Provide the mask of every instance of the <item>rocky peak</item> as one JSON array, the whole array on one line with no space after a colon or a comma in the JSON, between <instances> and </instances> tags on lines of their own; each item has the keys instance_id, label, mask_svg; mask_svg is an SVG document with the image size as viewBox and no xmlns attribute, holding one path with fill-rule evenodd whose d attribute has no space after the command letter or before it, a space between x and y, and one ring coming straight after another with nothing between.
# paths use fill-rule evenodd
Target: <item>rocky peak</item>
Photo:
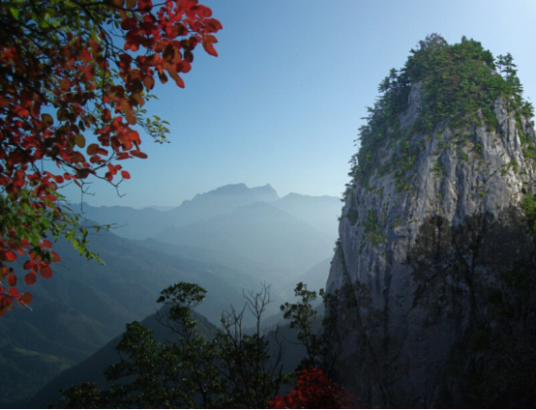
<instances>
[{"instance_id":1,"label":"rocky peak","mask_svg":"<svg viewBox=\"0 0 536 410\"><path fill-rule=\"evenodd\" d=\"M270 184L266 184L266 185L258 187L251 188L250 190L256 198L257 201L264 202L270 202L278 200L279 196L275 190Z\"/></svg>"},{"instance_id":2,"label":"rocky peak","mask_svg":"<svg viewBox=\"0 0 536 410\"><path fill-rule=\"evenodd\" d=\"M525 370L525 365L512 365L512 357L530 350L536 337L536 326L523 325L536 311L536 307L526 295L536 292L536 268L533 236L536 176L536 134L530 120L533 108L521 98L519 83L511 75L506 79L492 71L505 60L496 60L475 41L464 39L453 47L435 38L434 47L423 46L412 54L401 73L394 71L379 85L383 95L372 109L367 124L360 129L361 150L353 157L352 182L348 185L339 231L339 238L328 281L328 291L350 286L353 305L339 325L348 329L339 376L367 405L383 407L482 406L489 400L489 405L513 405L505 401L519 385L516 378ZM498 392L490 386L502 380L505 391ZM528 396L514 396L520 406ZM502 365L507 375L492 372ZM476 345L477 338L483 338L482 345ZM505 322L504 311L511 315Z\"/></svg>"}]
</instances>

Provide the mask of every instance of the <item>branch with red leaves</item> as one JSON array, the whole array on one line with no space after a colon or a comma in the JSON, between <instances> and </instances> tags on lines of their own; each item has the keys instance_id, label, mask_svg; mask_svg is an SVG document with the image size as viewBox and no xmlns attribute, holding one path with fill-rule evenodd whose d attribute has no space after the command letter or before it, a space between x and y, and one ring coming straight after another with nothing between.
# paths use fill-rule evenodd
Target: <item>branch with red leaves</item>
<instances>
[{"instance_id":1,"label":"branch with red leaves","mask_svg":"<svg viewBox=\"0 0 536 410\"><path fill-rule=\"evenodd\" d=\"M0 214L0 317L17 301L24 306L32 301L29 293L18 294L16 273L7 264L14 262L19 256L29 256L23 268L30 271L24 276L26 284L34 284L38 272L44 279L53 275L49 263L59 261L59 256L50 250L52 244L44 238L46 232L56 239L63 235L89 257L96 257L85 248L87 231L78 239L72 234L78 220L69 209L60 205L61 195L58 191L63 185L71 182L81 187L89 176L100 178L117 187L122 180L130 178L130 174L117 162L132 158L148 158L139 148L142 142L138 131L132 128L137 125L158 141L163 142L168 129L157 121L143 121L145 112L142 107L149 98L157 76L161 83L166 83L169 75L180 88L185 87L181 75L190 71L194 50L199 43L209 55L218 56L213 44L217 42L214 34L223 27L208 7L198 4L197 0L169 0L155 6L150 0L107 0L103 1L79 0L9 0L0 2L0 23L3 27L0 44ZM42 160L50 161L59 171L44 170ZM122 39L124 48L117 47L114 35Z\"/></svg>"},{"instance_id":2,"label":"branch with red leaves","mask_svg":"<svg viewBox=\"0 0 536 410\"><path fill-rule=\"evenodd\" d=\"M275 409L319 408L358 408L358 404L355 398L351 393L335 383L329 380L323 371L315 368L299 371L296 377L296 386L286 395L281 397L277 396L269 402L270 406Z\"/></svg>"}]
</instances>

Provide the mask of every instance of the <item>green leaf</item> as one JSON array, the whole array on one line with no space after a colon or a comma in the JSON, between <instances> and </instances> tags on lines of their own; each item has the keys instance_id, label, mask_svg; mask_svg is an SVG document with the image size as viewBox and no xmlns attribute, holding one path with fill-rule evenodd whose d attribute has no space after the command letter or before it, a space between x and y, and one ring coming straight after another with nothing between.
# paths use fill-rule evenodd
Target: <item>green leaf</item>
<instances>
[{"instance_id":1,"label":"green leaf","mask_svg":"<svg viewBox=\"0 0 536 410\"><path fill-rule=\"evenodd\" d=\"M19 9L15 7L10 7L9 9L11 13L15 19L18 19L19 15Z\"/></svg>"}]
</instances>

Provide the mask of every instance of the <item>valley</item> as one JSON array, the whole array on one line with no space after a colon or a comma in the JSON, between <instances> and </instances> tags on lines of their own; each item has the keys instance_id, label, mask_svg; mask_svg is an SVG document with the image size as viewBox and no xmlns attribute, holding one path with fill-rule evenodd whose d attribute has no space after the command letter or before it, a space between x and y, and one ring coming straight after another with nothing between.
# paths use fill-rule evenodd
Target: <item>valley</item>
<instances>
[{"instance_id":1,"label":"valley","mask_svg":"<svg viewBox=\"0 0 536 410\"><path fill-rule=\"evenodd\" d=\"M2 345L0 349L0 370L13 375L3 386L0 403L8 407L37 393L41 388L57 378L59 374L77 366L94 354L101 355L101 350L113 352L114 341L124 331L126 323L143 319L156 311L158 294L163 288L180 281L196 283L208 290L206 300L195 310L214 326L218 326L221 313L232 305L239 307L243 304L243 291L259 290L263 283L271 286L272 303L268 307L264 317L269 324L281 320L278 305L293 298L293 289L297 281L305 281L310 275L311 289L324 287L336 238L328 233L336 230L340 200L332 197L309 197L296 194L280 199L271 187L250 188L241 184L228 186L200 195L176 208L166 211L117 207L97 208L84 204L83 209L87 224L109 224L116 218L119 227L90 235L90 246L104 261L104 266L80 257L65 241L60 240L53 246L63 259L54 266L54 279L40 281L28 288L34 296L33 309L15 309L2 319ZM254 323L246 318L244 328ZM67 373L63 380L75 380ZM280 319L269 320L270 315Z\"/></svg>"}]
</instances>

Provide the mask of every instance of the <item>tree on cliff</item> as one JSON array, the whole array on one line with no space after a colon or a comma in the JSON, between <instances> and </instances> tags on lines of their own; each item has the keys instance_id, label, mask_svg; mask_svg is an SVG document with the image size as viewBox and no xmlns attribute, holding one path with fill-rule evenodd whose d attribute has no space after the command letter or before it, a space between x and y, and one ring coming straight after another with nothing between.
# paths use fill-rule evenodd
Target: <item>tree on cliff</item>
<instances>
[{"instance_id":1,"label":"tree on cliff","mask_svg":"<svg viewBox=\"0 0 536 410\"><path fill-rule=\"evenodd\" d=\"M213 45L217 41L213 34L222 28L221 22L211 17L212 11L195 0L169 0L153 5L152 0L7 0L0 3L0 22L3 28L0 37L0 214L0 317L16 302L27 306L33 298L29 293L20 293L16 288L18 277L9 263L26 256L24 282L29 285L35 283L38 272L44 279L52 276L51 263L60 260L48 239L63 236L87 259L99 257L87 249L87 229L78 225L78 216L67 207L59 190L64 184L73 183L83 189L88 177L103 179L117 188L121 180L131 178L119 162L133 157L146 158L146 154L140 150L141 138L133 126L137 125L158 142L164 142L167 130L165 121L148 119L142 106L153 96L149 94L155 83L155 76L164 84L171 77L180 88L185 86L180 74L190 72L194 48L200 43L208 54L218 56ZM56 166L43 166L44 160Z\"/></svg>"},{"instance_id":2,"label":"tree on cliff","mask_svg":"<svg viewBox=\"0 0 536 410\"><path fill-rule=\"evenodd\" d=\"M373 106L368 108L367 123L359 128L360 151L351 159L352 167L350 175L357 183L367 186L369 177L378 169L380 176L392 171L397 184L397 190L409 190L412 186L402 175L411 169L419 149L415 147L411 150L407 139L400 141L400 153L390 162L379 167L379 147L387 140L397 135L400 128L399 116L408 109L408 99L412 86L419 84L422 89L423 103L417 119L412 125L412 130L427 133L431 132L435 125L443 121L448 121L450 127L466 126L476 121L481 112L487 127L495 129L499 124L494 112L494 102L500 96L507 104L507 108L525 116L530 120L534 117L534 109L531 103L523 98L521 84L514 68L513 57L509 54L495 58L489 50L485 50L479 42L462 37L461 43L450 45L438 34L431 34L418 44L401 70L394 70L380 83L378 89L381 94ZM493 71L498 67L505 74L504 78Z\"/></svg>"}]
</instances>

